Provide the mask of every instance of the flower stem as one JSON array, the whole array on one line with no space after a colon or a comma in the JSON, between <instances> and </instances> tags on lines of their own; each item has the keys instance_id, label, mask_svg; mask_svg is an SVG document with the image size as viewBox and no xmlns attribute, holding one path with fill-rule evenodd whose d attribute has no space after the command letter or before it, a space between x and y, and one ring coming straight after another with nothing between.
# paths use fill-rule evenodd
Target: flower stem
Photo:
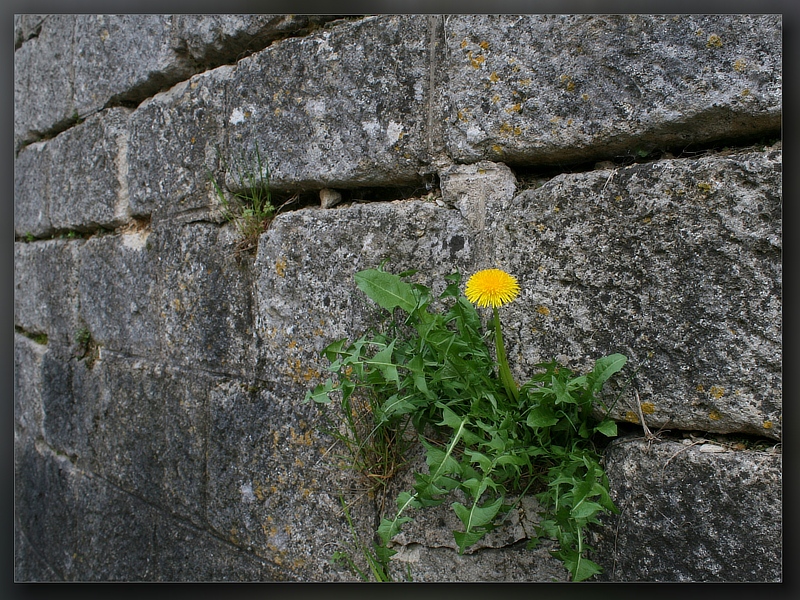
<instances>
[{"instance_id":1,"label":"flower stem","mask_svg":"<svg viewBox=\"0 0 800 600\"><path fill-rule=\"evenodd\" d=\"M493 307L494 326L496 351L498 363L498 372L501 380L510 398L518 401L519 393L518 387L510 371L505 353L500 321L499 314L497 307Z\"/></svg>"}]
</instances>

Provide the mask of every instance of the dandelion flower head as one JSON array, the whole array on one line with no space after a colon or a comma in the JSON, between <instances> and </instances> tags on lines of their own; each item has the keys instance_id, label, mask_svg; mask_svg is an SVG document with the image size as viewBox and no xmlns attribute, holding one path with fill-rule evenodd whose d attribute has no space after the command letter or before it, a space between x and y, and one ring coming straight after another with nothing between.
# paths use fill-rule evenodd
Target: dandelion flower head
<instances>
[{"instance_id":1,"label":"dandelion flower head","mask_svg":"<svg viewBox=\"0 0 800 600\"><path fill-rule=\"evenodd\" d=\"M514 300L519 295L519 286L515 277L499 269L489 269L476 272L469 278L465 290L465 295L469 301L481 307L499 307Z\"/></svg>"}]
</instances>

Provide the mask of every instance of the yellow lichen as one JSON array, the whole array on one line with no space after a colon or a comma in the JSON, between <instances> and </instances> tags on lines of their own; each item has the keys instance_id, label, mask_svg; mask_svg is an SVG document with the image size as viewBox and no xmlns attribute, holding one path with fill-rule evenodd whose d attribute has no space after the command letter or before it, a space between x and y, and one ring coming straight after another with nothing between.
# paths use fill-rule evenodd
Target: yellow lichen
<instances>
[{"instance_id":1,"label":"yellow lichen","mask_svg":"<svg viewBox=\"0 0 800 600\"><path fill-rule=\"evenodd\" d=\"M743 72L748 64L741 58L736 60L733 64L733 69L738 72Z\"/></svg>"},{"instance_id":2,"label":"yellow lichen","mask_svg":"<svg viewBox=\"0 0 800 600\"><path fill-rule=\"evenodd\" d=\"M772 421L766 420L768 421L764 421L762 425L764 429L772 429L773 425Z\"/></svg>"},{"instance_id":3,"label":"yellow lichen","mask_svg":"<svg viewBox=\"0 0 800 600\"><path fill-rule=\"evenodd\" d=\"M717 399L721 397L725 394L725 389L719 386L715 385L709 389L709 394L710 394L712 398Z\"/></svg>"},{"instance_id":4,"label":"yellow lichen","mask_svg":"<svg viewBox=\"0 0 800 600\"><path fill-rule=\"evenodd\" d=\"M279 277L285 277L286 259L282 257L277 260L275 265L275 269L276 273Z\"/></svg>"},{"instance_id":5,"label":"yellow lichen","mask_svg":"<svg viewBox=\"0 0 800 600\"><path fill-rule=\"evenodd\" d=\"M497 82L499 79L499 78L496 72L492 72L489 78L493 83Z\"/></svg>"},{"instance_id":6,"label":"yellow lichen","mask_svg":"<svg viewBox=\"0 0 800 600\"><path fill-rule=\"evenodd\" d=\"M653 414L655 411L655 407L653 403L647 402L645 402L640 404L641 409L643 414Z\"/></svg>"},{"instance_id":7,"label":"yellow lichen","mask_svg":"<svg viewBox=\"0 0 800 600\"><path fill-rule=\"evenodd\" d=\"M542 305L540 305L535 308L536 312L544 316L549 316L550 314L550 310L546 307Z\"/></svg>"},{"instance_id":8,"label":"yellow lichen","mask_svg":"<svg viewBox=\"0 0 800 600\"><path fill-rule=\"evenodd\" d=\"M625 415L625 420L631 423L639 423L639 419L637 415L633 412L631 411L627 411Z\"/></svg>"},{"instance_id":9,"label":"yellow lichen","mask_svg":"<svg viewBox=\"0 0 800 600\"><path fill-rule=\"evenodd\" d=\"M704 191L705 192L709 192L711 191L713 187L710 183L705 182L701 182L697 184L697 187Z\"/></svg>"},{"instance_id":10,"label":"yellow lichen","mask_svg":"<svg viewBox=\"0 0 800 600\"><path fill-rule=\"evenodd\" d=\"M719 35L715 34L710 34L707 41L706 46L710 48L720 48L723 44L721 39Z\"/></svg>"},{"instance_id":11,"label":"yellow lichen","mask_svg":"<svg viewBox=\"0 0 800 600\"><path fill-rule=\"evenodd\" d=\"M712 410L709 414L708 416L710 420L716 421L721 420L722 416L720 412L716 410Z\"/></svg>"},{"instance_id":12,"label":"yellow lichen","mask_svg":"<svg viewBox=\"0 0 800 600\"><path fill-rule=\"evenodd\" d=\"M484 50L488 50L489 46L489 44L487 41L483 41L479 43L479 46Z\"/></svg>"}]
</instances>

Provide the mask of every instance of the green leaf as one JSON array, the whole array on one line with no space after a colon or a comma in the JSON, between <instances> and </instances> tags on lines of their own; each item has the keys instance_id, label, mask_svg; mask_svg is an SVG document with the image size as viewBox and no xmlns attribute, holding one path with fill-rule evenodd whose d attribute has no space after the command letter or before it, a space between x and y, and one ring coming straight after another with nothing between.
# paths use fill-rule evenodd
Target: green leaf
<instances>
[{"instance_id":1,"label":"green leaf","mask_svg":"<svg viewBox=\"0 0 800 600\"><path fill-rule=\"evenodd\" d=\"M580 556L570 565L565 560L565 564L572 574L572 578L573 582L579 582L588 579L602 571L602 568L596 563L586 558Z\"/></svg>"},{"instance_id":2,"label":"green leaf","mask_svg":"<svg viewBox=\"0 0 800 600\"><path fill-rule=\"evenodd\" d=\"M616 437L618 434L617 425L614 421L606 419L598 424L595 428L595 431L601 433L607 437Z\"/></svg>"},{"instance_id":3,"label":"green leaf","mask_svg":"<svg viewBox=\"0 0 800 600\"><path fill-rule=\"evenodd\" d=\"M530 427L549 427L556 424L558 421L552 409L546 406L534 406L527 415L526 424Z\"/></svg>"},{"instance_id":4,"label":"green leaf","mask_svg":"<svg viewBox=\"0 0 800 600\"><path fill-rule=\"evenodd\" d=\"M371 359L366 360L365 362L379 369L386 381L393 381L399 385L399 379L397 367L392 361L392 357L394 349L395 341L393 340L388 346L379 352Z\"/></svg>"},{"instance_id":5,"label":"green leaf","mask_svg":"<svg viewBox=\"0 0 800 600\"><path fill-rule=\"evenodd\" d=\"M572 509L571 514L573 519L587 519L594 516L599 512L603 510L603 508L600 504L590 501L585 500L579 504L579 505Z\"/></svg>"},{"instance_id":6,"label":"green leaf","mask_svg":"<svg viewBox=\"0 0 800 600\"><path fill-rule=\"evenodd\" d=\"M463 554L466 548L474 544L482 538L486 533L485 531L481 532L466 532L454 531L453 534L456 542L459 548L459 554Z\"/></svg>"},{"instance_id":7,"label":"green leaf","mask_svg":"<svg viewBox=\"0 0 800 600\"><path fill-rule=\"evenodd\" d=\"M475 502L470 509L458 502L453 502L451 506L456 514L464 525L466 531L469 532L476 528L485 526L490 523L494 519L502 505L503 501L503 497L498 497L496 500L486 503L481 507Z\"/></svg>"},{"instance_id":8,"label":"green leaf","mask_svg":"<svg viewBox=\"0 0 800 600\"><path fill-rule=\"evenodd\" d=\"M356 273L354 277L357 285L365 294L383 308L390 311L397 307L401 309L410 314L418 305L411 285L405 282L398 276L387 272L374 269L368 269Z\"/></svg>"},{"instance_id":9,"label":"green leaf","mask_svg":"<svg viewBox=\"0 0 800 600\"><path fill-rule=\"evenodd\" d=\"M594 381L592 390L597 391L601 388L603 383L609 379L614 374L623 368L627 361L627 357L621 354L617 353L598 359L595 364L592 374Z\"/></svg>"}]
</instances>

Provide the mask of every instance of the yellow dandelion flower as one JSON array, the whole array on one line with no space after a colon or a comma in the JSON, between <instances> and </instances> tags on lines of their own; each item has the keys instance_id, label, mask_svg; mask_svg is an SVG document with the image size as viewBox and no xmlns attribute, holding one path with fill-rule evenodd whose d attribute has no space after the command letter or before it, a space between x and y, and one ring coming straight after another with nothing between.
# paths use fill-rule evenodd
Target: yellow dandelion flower
<instances>
[{"instance_id":1,"label":"yellow dandelion flower","mask_svg":"<svg viewBox=\"0 0 800 600\"><path fill-rule=\"evenodd\" d=\"M519 295L519 286L515 277L499 269L488 269L479 271L472 275L466 284L465 295L469 301L481 307L491 307L496 308L512 301Z\"/></svg>"}]
</instances>

